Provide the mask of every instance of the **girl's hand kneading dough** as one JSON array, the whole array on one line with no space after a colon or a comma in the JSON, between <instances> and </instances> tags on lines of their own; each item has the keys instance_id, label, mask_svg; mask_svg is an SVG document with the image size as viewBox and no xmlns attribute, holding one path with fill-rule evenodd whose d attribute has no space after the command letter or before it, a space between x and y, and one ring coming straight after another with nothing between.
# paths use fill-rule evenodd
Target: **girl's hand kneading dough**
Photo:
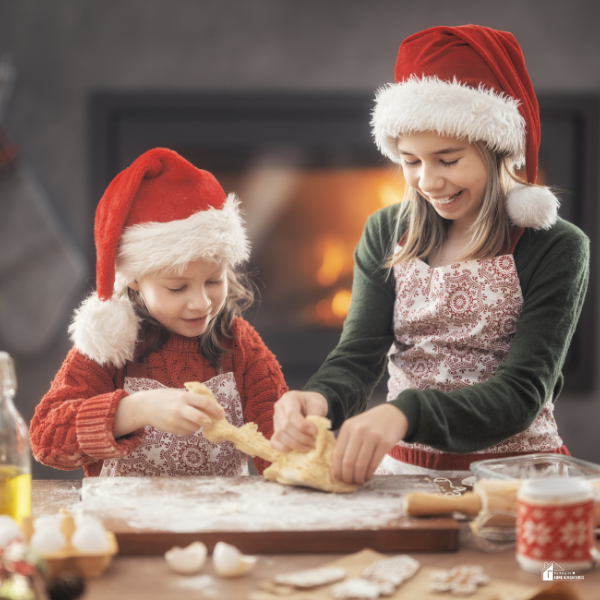
<instances>
[{"instance_id":1,"label":"girl's hand kneading dough","mask_svg":"<svg viewBox=\"0 0 600 600\"><path fill-rule=\"evenodd\" d=\"M304 419L308 415L315 415L325 417L328 411L328 403L323 395L317 392L299 391L291 391L282 395L280 399L274 404L274 433L271 439L271 443L274 448L284 452L294 450L308 452L314 447L317 430L314 424Z\"/></svg>"},{"instance_id":2,"label":"girl's hand kneading dough","mask_svg":"<svg viewBox=\"0 0 600 600\"><path fill-rule=\"evenodd\" d=\"M191 394L185 390L164 388L137 392L123 398L120 403L115 418L115 439L143 427L149 425L160 431L178 435L187 435L193 433L212 419L221 419L225 416L222 408L215 406L211 400L205 396L197 394Z\"/></svg>"},{"instance_id":3,"label":"girl's hand kneading dough","mask_svg":"<svg viewBox=\"0 0 600 600\"><path fill-rule=\"evenodd\" d=\"M381 460L397 442L403 439L408 429L408 422L403 412L391 404L382 404L345 421L340 430L333 456L334 478L349 484L356 484L360 485L371 479Z\"/></svg>"}]
</instances>

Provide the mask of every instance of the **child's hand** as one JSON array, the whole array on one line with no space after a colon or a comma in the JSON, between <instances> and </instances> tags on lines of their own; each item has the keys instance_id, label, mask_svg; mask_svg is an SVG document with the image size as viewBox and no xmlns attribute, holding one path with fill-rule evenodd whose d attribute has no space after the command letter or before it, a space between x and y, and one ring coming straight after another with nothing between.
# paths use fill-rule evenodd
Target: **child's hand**
<instances>
[{"instance_id":1,"label":"child's hand","mask_svg":"<svg viewBox=\"0 0 600 600\"><path fill-rule=\"evenodd\" d=\"M408 422L404 413L394 406L389 404L382 404L345 421L340 430L333 456L334 476L339 480L349 484L356 484L361 485L366 481L370 480L384 456L396 443L404 438L408 429Z\"/></svg>"},{"instance_id":2,"label":"child's hand","mask_svg":"<svg viewBox=\"0 0 600 600\"><path fill-rule=\"evenodd\" d=\"M215 406L211 400L205 396L181 390L168 388L162 388L134 393L122 399L115 417L115 439L141 427L149 425L160 431L180 435L185 435L193 433L212 419L222 419L225 415L223 409Z\"/></svg>"},{"instance_id":3,"label":"child's hand","mask_svg":"<svg viewBox=\"0 0 600 600\"><path fill-rule=\"evenodd\" d=\"M314 447L317 430L315 426L304 418L308 415L326 416L328 411L328 402L322 394L315 392L290 391L284 394L274 405L274 433L271 439L271 445L276 449L282 451L298 450L306 452Z\"/></svg>"}]
</instances>

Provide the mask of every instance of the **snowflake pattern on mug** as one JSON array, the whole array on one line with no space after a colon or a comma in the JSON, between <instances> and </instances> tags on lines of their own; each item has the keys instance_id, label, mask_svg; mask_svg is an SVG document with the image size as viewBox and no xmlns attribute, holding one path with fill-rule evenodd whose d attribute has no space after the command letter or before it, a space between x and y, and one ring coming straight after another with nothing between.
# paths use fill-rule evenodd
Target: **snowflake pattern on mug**
<instances>
[{"instance_id":1,"label":"snowflake pattern on mug","mask_svg":"<svg viewBox=\"0 0 600 600\"><path fill-rule=\"evenodd\" d=\"M396 299L394 309L394 342L389 352L389 364L388 401L394 400L404 389L435 389L445 392L461 389L486 380L493 376L507 355L514 337L523 305L523 298L513 255L502 255L491 259L467 261L433 269L419 259L394 265ZM552 451L562 445L553 414L554 407L551 396L534 422L527 430L481 452L495 453ZM398 446L438 454L442 452L425 445L399 442Z\"/></svg>"},{"instance_id":2,"label":"snowflake pattern on mug","mask_svg":"<svg viewBox=\"0 0 600 600\"><path fill-rule=\"evenodd\" d=\"M104 460L101 476L228 476L249 474L246 455L240 451L230 442L213 443L205 439L201 429L189 435L176 435L157 430L150 426L146 426L143 440L139 447L125 457ZM238 428L244 424L242 404L233 373L226 373L217 376L204 383L212 392L225 411L226 419ZM167 387L152 379L127 377L123 388L130 393L145 390L158 389Z\"/></svg>"},{"instance_id":3,"label":"snowflake pattern on mug","mask_svg":"<svg viewBox=\"0 0 600 600\"><path fill-rule=\"evenodd\" d=\"M517 521L517 554L524 558L539 561L550 561L579 562L591 560L591 551L595 546L595 507L593 499L568 505L540 505L532 504L521 498L519 502Z\"/></svg>"}]
</instances>

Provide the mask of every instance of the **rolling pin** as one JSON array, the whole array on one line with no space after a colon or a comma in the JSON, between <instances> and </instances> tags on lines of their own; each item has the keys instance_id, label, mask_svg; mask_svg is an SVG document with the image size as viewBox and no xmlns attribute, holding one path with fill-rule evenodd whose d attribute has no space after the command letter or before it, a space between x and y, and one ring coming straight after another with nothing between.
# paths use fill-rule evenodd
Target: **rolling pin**
<instances>
[{"instance_id":1,"label":"rolling pin","mask_svg":"<svg viewBox=\"0 0 600 600\"><path fill-rule=\"evenodd\" d=\"M447 496L431 493L409 493L404 498L404 510L408 516L421 516L448 515L455 512L463 513L468 516L476 516L482 511L491 511L516 514L517 506L517 495L521 482L520 480L508 481L500 480L484 479L476 482L473 492L468 492L460 496ZM600 527L600 504L596 504L596 525ZM592 483L600 493L600 481Z\"/></svg>"}]
</instances>

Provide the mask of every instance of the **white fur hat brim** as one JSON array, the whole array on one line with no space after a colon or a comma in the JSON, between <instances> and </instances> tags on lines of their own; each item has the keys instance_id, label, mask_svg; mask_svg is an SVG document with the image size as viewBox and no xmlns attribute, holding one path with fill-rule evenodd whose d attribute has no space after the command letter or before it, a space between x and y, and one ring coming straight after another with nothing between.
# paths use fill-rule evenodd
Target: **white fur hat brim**
<instances>
[{"instance_id":1,"label":"white fur hat brim","mask_svg":"<svg viewBox=\"0 0 600 600\"><path fill-rule=\"evenodd\" d=\"M405 81L378 89L371 125L376 143L382 153L396 163L401 163L397 145L400 135L424 131L435 131L441 135L474 141L485 141L491 150L508 153L517 167L525 163L526 131L525 120L519 111L519 102L513 98L482 86L476 89L456 81L443 81L435 77L411 78Z\"/></svg>"},{"instance_id":2,"label":"white fur hat brim","mask_svg":"<svg viewBox=\"0 0 600 600\"><path fill-rule=\"evenodd\" d=\"M240 210L240 202L234 194L230 194L221 209L210 208L196 213L186 219L163 223L149 222L127 228L123 231L117 250L116 272L120 281L130 282L146 274L181 268L194 260L201 259L211 262L225 261L234 266L249 259L250 248Z\"/></svg>"}]
</instances>

